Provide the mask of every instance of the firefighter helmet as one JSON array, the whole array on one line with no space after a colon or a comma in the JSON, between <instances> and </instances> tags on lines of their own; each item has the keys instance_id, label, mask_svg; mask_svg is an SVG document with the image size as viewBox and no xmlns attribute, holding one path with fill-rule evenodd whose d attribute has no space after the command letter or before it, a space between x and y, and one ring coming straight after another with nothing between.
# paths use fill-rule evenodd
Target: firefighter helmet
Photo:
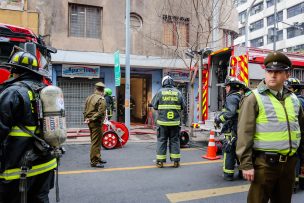
<instances>
[{"instance_id":1,"label":"firefighter helmet","mask_svg":"<svg viewBox=\"0 0 304 203\"><path fill-rule=\"evenodd\" d=\"M37 58L29 52L19 51L12 56L10 62L6 64L9 65L12 67L11 73L17 72L18 73L22 72L27 71L43 76L48 76L47 72L40 69L39 70L39 66Z\"/></svg>"},{"instance_id":2,"label":"firefighter helmet","mask_svg":"<svg viewBox=\"0 0 304 203\"><path fill-rule=\"evenodd\" d=\"M291 78L289 78L285 81L285 85L289 88L291 88L298 89L303 88L304 84L300 82L300 81L299 79L290 77Z\"/></svg>"},{"instance_id":3,"label":"firefighter helmet","mask_svg":"<svg viewBox=\"0 0 304 203\"><path fill-rule=\"evenodd\" d=\"M292 66L292 64L289 58L284 54L280 52L276 51L274 52L272 52L267 55L264 61L265 68L266 70L279 71L290 70Z\"/></svg>"},{"instance_id":4,"label":"firefighter helmet","mask_svg":"<svg viewBox=\"0 0 304 203\"><path fill-rule=\"evenodd\" d=\"M112 90L110 88L106 88L104 89L105 95L111 96L112 94Z\"/></svg>"},{"instance_id":5,"label":"firefighter helmet","mask_svg":"<svg viewBox=\"0 0 304 203\"><path fill-rule=\"evenodd\" d=\"M168 75L167 75L163 77L162 82L162 87L169 86L174 86L174 82L172 78Z\"/></svg>"},{"instance_id":6,"label":"firefighter helmet","mask_svg":"<svg viewBox=\"0 0 304 203\"><path fill-rule=\"evenodd\" d=\"M227 86L228 85L232 87L233 88L242 89L240 88L245 88L247 85L243 82L241 81L237 78L228 76L225 80L224 86Z\"/></svg>"}]
</instances>

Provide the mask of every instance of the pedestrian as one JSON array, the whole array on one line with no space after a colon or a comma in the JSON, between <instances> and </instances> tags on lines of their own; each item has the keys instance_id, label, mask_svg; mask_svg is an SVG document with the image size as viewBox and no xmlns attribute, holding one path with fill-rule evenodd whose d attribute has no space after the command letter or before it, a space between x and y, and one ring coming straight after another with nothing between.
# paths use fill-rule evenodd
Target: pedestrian
<instances>
[{"instance_id":1,"label":"pedestrian","mask_svg":"<svg viewBox=\"0 0 304 203\"><path fill-rule=\"evenodd\" d=\"M289 79L285 81L287 87L296 95L300 102L302 107L303 110L304 108L304 96L301 95L301 91L304 87L304 84L301 83L299 79L290 77ZM299 176L301 173L301 168L302 162L301 164L300 158L301 158L299 153L297 153L299 158L296 165L295 176L296 176L295 179L294 190L295 192L298 186L299 186L300 189L304 189L304 181L302 177L300 182Z\"/></svg>"},{"instance_id":2,"label":"pedestrian","mask_svg":"<svg viewBox=\"0 0 304 203\"><path fill-rule=\"evenodd\" d=\"M108 120L110 120L113 115L114 107L114 102L112 96L112 90L109 88L105 88L104 93L105 91L105 95L104 97L106 101L106 105Z\"/></svg>"},{"instance_id":3,"label":"pedestrian","mask_svg":"<svg viewBox=\"0 0 304 203\"><path fill-rule=\"evenodd\" d=\"M157 145L156 166L162 169L164 161L166 163L166 158L167 144L169 139L170 160L174 162L174 167L176 168L180 166L180 142L179 138L180 134L181 112L185 107L184 100L180 91L174 87L174 83L173 79L169 76L165 76L162 80L162 87L156 94L152 100L152 107L158 111L158 115L157 122L158 126L157 135Z\"/></svg>"},{"instance_id":4,"label":"pedestrian","mask_svg":"<svg viewBox=\"0 0 304 203\"><path fill-rule=\"evenodd\" d=\"M91 167L103 168L105 163L107 163L106 161L101 159L101 141L103 133L102 128L106 113L106 102L104 96L104 91L105 85L101 82L99 82L95 84L95 92L87 98L85 102L85 106L84 115L85 123L87 123L90 130L91 145L90 154Z\"/></svg>"},{"instance_id":5,"label":"pedestrian","mask_svg":"<svg viewBox=\"0 0 304 203\"><path fill-rule=\"evenodd\" d=\"M223 176L224 180L232 181L234 177L235 164L238 163L235 151L236 146L237 134L237 127L238 117L239 103L243 94L243 89L247 86L238 79L233 77L227 77L224 84L226 92L226 97L224 107L221 112L221 113L216 116L214 120L216 126L219 126L222 122L223 126L220 132L226 136L223 142L224 161L223 164ZM239 171L239 177L242 177L241 171Z\"/></svg>"},{"instance_id":6,"label":"pedestrian","mask_svg":"<svg viewBox=\"0 0 304 203\"><path fill-rule=\"evenodd\" d=\"M304 155L304 136L303 132L304 128L304 115L298 99L291 91L284 86L284 81L288 79L290 70L292 65L290 59L281 52L276 51L268 54L264 60L265 70L265 79L253 91L246 93L244 98L240 104L240 109L238 121L238 136L236 152L240 162L240 167L246 180L251 181L251 185L248 194L247 200L249 203L253 202L266 203L270 200L272 202L286 203L291 202L292 191L295 178L295 167L297 160L295 153L298 151L303 159Z\"/></svg>"},{"instance_id":7,"label":"pedestrian","mask_svg":"<svg viewBox=\"0 0 304 203\"><path fill-rule=\"evenodd\" d=\"M3 89L0 95L0 177L0 203L12 203L27 202L44 203L49 202L48 192L54 187L54 170L57 166L56 158L46 151L41 151L41 146L32 134L34 134L41 139L43 139L40 132L41 127L38 123L38 114L35 108L36 96L37 93L31 90L42 88L45 86L42 81L45 73L39 70L38 61L36 57L28 52L20 51L13 55L9 64L11 67L12 78L6 81Z\"/></svg>"}]
</instances>

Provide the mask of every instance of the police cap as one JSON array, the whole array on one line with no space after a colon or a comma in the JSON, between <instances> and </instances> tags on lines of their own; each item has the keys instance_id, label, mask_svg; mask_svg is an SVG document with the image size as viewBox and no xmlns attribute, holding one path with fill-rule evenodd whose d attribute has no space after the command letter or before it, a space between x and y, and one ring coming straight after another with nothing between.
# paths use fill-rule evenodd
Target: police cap
<instances>
[{"instance_id":1,"label":"police cap","mask_svg":"<svg viewBox=\"0 0 304 203\"><path fill-rule=\"evenodd\" d=\"M100 82L99 82L94 85L97 87L105 87L104 83Z\"/></svg>"},{"instance_id":2,"label":"police cap","mask_svg":"<svg viewBox=\"0 0 304 203\"><path fill-rule=\"evenodd\" d=\"M290 70L292 66L292 64L289 58L284 54L280 52L276 51L269 53L266 57L264 61L264 64L266 68L266 70L280 71L285 70Z\"/></svg>"}]
</instances>

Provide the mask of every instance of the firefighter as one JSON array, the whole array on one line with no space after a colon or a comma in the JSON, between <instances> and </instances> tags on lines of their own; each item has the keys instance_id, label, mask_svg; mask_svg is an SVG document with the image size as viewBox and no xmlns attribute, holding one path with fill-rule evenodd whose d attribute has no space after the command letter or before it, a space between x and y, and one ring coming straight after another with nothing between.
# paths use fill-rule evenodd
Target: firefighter
<instances>
[{"instance_id":1,"label":"firefighter","mask_svg":"<svg viewBox=\"0 0 304 203\"><path fill-rule=\"evenodd\" d=\"M105 91L105 95L104 97L106 101L106 105L107 111L108 120L110 120L113 115L114 107L114 102L112 96L112 90L109 88L105 88L104 93Z\"/></svg>"},{"instance_id":2,"label":"firefighter","mask_svg":"<svg viewBox=\"0 0 304 203\"><path fill-rule=\"evenodd\" d=\"M178 168L180 165L180 143L179 139L181 118L181 111L185 108L185 104L181 92L174 87L174 83L173 79L169 76L165 76L162 80L162 87L156 94L152 100L152 107L156 110L158 110L158 115L157 122L158 126L157 135L157 145L156 166L162 169L163 164L166 160L167 143L169 139L169 146L170 158L174 163L173 167Z\"/></svg>"},{"instance_id":3,"label":"firefighter","mask_svg":"<svg viewBox=\"0 0 304 203\"><path fill-rule=\"evenodd\" d=\"M236 143L237 137L237 129L238 111L239 103L243 94L242 92L246 85L242 82L236 78L232 77L227 77L224 84L225 88L227 94L225 103L221 113L215 117L214 122L218 127L222 122L223 126L220 132L225 135L225 139L223 142L224 159L223 166L223 176L224 180L232 181L234 176L234 170L237 159L235 152ZM241 173L239 171L239 176L242 177Z\"/></svg>"},{"instance_id":4,"label":"firefighter","mask_svg":"<svg viewBox=\"0 0 304 203\"><path fill-rule=\"evenodd\" d=\"M240 167L246 180L251 181L251 185L248 194L247 200L249 203L254 202L282 202L286 203L291 202L292 191L295 178L295 167L297 160L295 153L298 152L303 161L304 155L304 114L299 102L295 94L284 86L284 82L288 79L290 70L292 65L290 59L283 53L276 51L268 54L264 60L265 70L265 79L259 84L257 88L246 94L240 104L240 109L238 121L238 136L236 152L240 162Z\"/></svg>"},{"instance_id":5,"label":"firefighter","mask_svg":"<svg viewBox=\"0 0 304 203\"><path fill-rule=\"evenodd\" d=\"M101 141L103 133L102 131L102 127L106 114L106 102L104 96L104 91L105 85L101 82L99 82L95 84L96 89L94 93L87 98L85 102L85 106L84 115L85 123L89 125L88 126L90 130L91 144L90 155L91 167L103 168L105 163L107 163L106 161L101 159L101 153L100 155L101 145Z\"/></svg>"},{"instance_id":6,"label":"firefighter","mask_svg":"<svg viewBox=\"0 0 304 203\"><path fill-rule=\"evenodd\" d=\"M34 108L35 98L35 93L28 88L36 87L41 88L45 86L42 82L45 73L40 71L38 66L38 62L35 56L26 52L21 51L16 53L12 56L9 64L11 67L12 78L5 83L5 87L0 94L0 181L0 202L8 202L12 203L27 202L49 202L48 194L50 189L54 187L54 170L57 165L56 159L49 153L40 150L36 141L30 133L34 133L38 137L42 137L39 132L38 118L37 113ZM28 129L27 133L24 129Z\"/></svg>"},{"instance_id":7,"label":"firefighter","mask_svg":"<svg viewBox=\"0 0 304 203\"><path fill-rule=\"evenodd\" d=\"M304 98L301 94L301 90L303 89L304 84L301 84L300 80L296 78L287 78L289 79L285 81L286 86L297 96L301 104L302 108L303 110L304 108ZM300 182L299 177L299 176L301 169L301 165L300 158L297 162L295 174L296 174L295 182L294 191L296 191L298 185L301 189L304 189L304 183L302 179Z\"/></svg>"}]
</instances>

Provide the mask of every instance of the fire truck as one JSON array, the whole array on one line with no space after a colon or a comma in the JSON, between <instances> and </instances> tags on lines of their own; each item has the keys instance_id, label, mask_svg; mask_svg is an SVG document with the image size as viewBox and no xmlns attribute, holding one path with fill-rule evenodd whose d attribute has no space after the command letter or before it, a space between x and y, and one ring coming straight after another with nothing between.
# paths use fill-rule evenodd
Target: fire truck
<instances>
[{"instance_id":1,"label":"fire truck","mask_svg":"<svg viewBox=\"0 0 304 203\"><path fill-rule=\"evenodd\" d=\"M13 25L5 24L0 24L0 84L9 78L10 75L9 68L3 65L4 62L8 62L11 55L18 50L22 50L27 51L31 53L37 57L39 63L39 67L48 72L49 65L51 61L51 53L55 53L58 51L51 47L47 46L40 35L38 36L33 32L29 29ZM45 78L45 83L50 85L51 81L49 78Z\"/></svg>"},{"instance_id":2,"label":"fire truck","mask_svg":"<svg viewBox=\"0 0 304 203\"><path fill-rule=\"evenodd\" d=\"M251 88L255 88L264 77L264 67L263 63L266 56L271 50L255 48L250 48L235 46L228 47L212 52L209 56L202 71L202 117L204 121L208 120L208 115L212 112L216 112L221 110L223 105L226 94L224 88L221 87L227 76L236 77L245 83ZM302 82L304 79L304 54L298 53L284 53L292 60L293 69L290 76L299 78Z\"/></svg>"}]
</instances>

